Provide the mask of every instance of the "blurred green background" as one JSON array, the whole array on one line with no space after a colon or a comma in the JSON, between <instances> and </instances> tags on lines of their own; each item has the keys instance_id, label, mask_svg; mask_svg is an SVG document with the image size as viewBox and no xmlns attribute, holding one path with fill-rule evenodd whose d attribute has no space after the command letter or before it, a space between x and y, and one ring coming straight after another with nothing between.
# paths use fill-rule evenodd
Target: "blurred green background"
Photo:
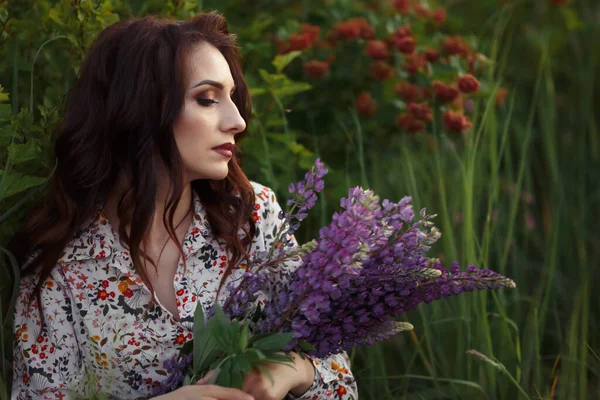
<instances>
[{"instance_id":1,"label":"blurred green background","mask_svg":"<svg viewBox=\"0 0 600 400\"><path fill-rule=\"evenodd\" d=\"M350 0L61 0L0 0L0 251L44 189L55 162L51 153L52 133L60 118L65 95L94 36L116 20L155 13L181 20L201 11L222 11L241 44L246 78L252 88L254 115L242 147L244 166L250 178L274 188L283 204L288 184L300 178L317 156L330 168L324 195L297 235L301 243L315 237L351 186L362 185L395 202L405 195L413 196L416 209L427 206L444 235L431 252L434 257L491 268L513 278L518 288L494 293L470 293L424 306L406 316L415 326L414 332L400 334L384 343L350 352L362 399L600 399L600 299L593 291L600 274L600 200L599 69L600 5L593 0L466 1ZM0 285L2 306L0 399L9 398L11 377L11 299L19 277L15 265L0 265ZM444 102L441 90L449 91L468 73L478 81L478 90Z\"/></svg>"}]
</instances>

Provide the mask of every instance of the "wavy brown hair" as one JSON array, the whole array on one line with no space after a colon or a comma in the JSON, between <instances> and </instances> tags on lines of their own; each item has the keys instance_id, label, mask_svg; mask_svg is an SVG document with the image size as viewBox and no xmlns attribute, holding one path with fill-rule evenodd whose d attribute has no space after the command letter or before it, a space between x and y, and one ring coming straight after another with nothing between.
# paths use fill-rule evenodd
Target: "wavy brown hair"
<instances>
[{"instance_id":1,"label":"wavy brown hair","mask_svg":"<svg viewBox=\"0 0 600 400\"><path fill-rule=\"evenodd\" d=\"M179 22L153 17L117 22L101 32L90 49L67 99L64 118L56 133L55 150L57 165L48 193L35 208L8 246L21 266L31 257L22 268L21 276L36 275L35 294L40 305L41 286L55 267L65 248L85 221L91 218L117 183L119 175L125 176L131 184L118 203L119 233L130 250L134 267L146 284L152 286L143 268L143 258L151 261L140 248L155 212L157 193L157 162L162 162L168 172L173 190L167 201L163 217L170 238L174 240L183 256L181 245L176 238L173 217L184 188L183 175L184 168L173 134L173 125L183 107L188 57L193 47L206 42L217 48L228 62L236 89L232 99L247 124L251 114L251 101L240 63L240 55L235 36L229 33L225 18L216 12L198 15L187 21ZM237 151L230 162L228 176L222 180L197 180L192 182L192 188L204 205L215 237L225 243L232 255L220 285L230 273L232 266L248 255L246 250L254 235L255 229L252 213L255 198L253 188L241 168ZM241 239L238 233L241 228L246 233ZM246 132L235 135L238 142ZM131 226L129 236L124 229Z\"/></svg>"}]
</instances>

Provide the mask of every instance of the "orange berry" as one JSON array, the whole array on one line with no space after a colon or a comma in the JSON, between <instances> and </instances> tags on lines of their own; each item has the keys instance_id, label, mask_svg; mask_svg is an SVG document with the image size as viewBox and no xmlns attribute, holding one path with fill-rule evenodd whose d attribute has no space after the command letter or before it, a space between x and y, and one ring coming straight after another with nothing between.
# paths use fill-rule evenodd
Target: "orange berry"
<instances>
[{"instance_id":1,"label":"orange berry","mask_svg":"<svg viewBox=\"0 0 600 400\"><path fill-rule=\"evenodd\" d=\"M303 68L307 75L316 78L320 78L324 76L328 73L329 69L329 64L324 61L314 60L310 60L303 65Z\"/></svg>"},{"instance_id":2,"label":"orange berry","mask_svg":"<svg viewBox=\"0 0 600 400\"><path fill-rule=\"evenodd\" d=\"M458 78L458 89L463 93L474 93L478 91L480 86L479 82L472 74L466 74Z\"/></svg>"},{"instance_id":3,"label":"orange berry","mask_svg":"<svg viewBox=\"0 0 600 400\"><path fill-rule=\"evenodd\" d=\"M421 121L428 122L432 121L433 117L431 108L428 107L426 103L416 104L418 103L409 103L408 108L409 113L416 119Z\"/></svg>"},{"instance_id":4,"label":"orange berry","mask_svg":"<svg viewBox=\"0 0 600 400\"><path fill-rule=\"evenodd\" d=\"M458 133L462 133L471 128L472 124L470 120L464 115L458 112L450 111L446 111L443 116L444 124L450 131Z\"/></svg>"},{"instance_id":5,"label":"orange berry","mask_svg":"<svg viewBox=\"0 0 600 400\"><path fill-rule=\"evenodd\" d=\"M420 97L420 93L418 85L411 84L407 82L400 82L395 84L393 88L394 92L400 96L405 102L416 102Z\"/></svg>"},{"instance_id":6,"label":"orange berry","mask_svg":"<svg viewBox=\"0 0 600 400\"><path fill-rule=\"evenodd\" d=\"M438 8L432 12L431 17L434 21L436 24L441 25L445 22L447 18L447 14L445 9L443 8Z\"/></svg>"},{"instance_id":7,"label":"orange berry","mask_svg":"<svg viewBox=\"0 0 600 400\"><path fill-rule=\"evenodd\" d=\"M397 50L401 52L406 54L410 54L414 52L416 48L416 43L413 37L409 36L404 36L406 37L397 38L396 41L395 45Z\"/></svg>"},{"instance_id":8,"label":"orange berry","mask_svg":"<svg viewBox=\"0 0 600 400\"><path fill-rule=\"evenodd\" d=\"M455 99L460 93L458 89L452 86L443 83L439 81L434 81L433 86L436 98L437 98L443 101L451 101Z\"/></svg>"},{"instance_id":9,"label":"orange berry","mask_svg":"<svg viewBox=\"0 0 600 400\"><path fill-rule=\"evenodd\" d=\"M383 41L379 40L371 40L370 42L369 40L365 49L365 53L370 57L375 60L383 60L389 57L387 44Z\"/></svg>"},{"instance_id":10,"label":"orange berry","mask_svg":"<svg viewBox=\"0 0 600 400\"><path fill-rule=\"evenodd\" d=\"M376 109L376 101L374 100L369 92L362 92L357 96L355 100L355 104L357 111L361 116L366 117L370 117L375 113Z\"/></svg>"}]
</instances>

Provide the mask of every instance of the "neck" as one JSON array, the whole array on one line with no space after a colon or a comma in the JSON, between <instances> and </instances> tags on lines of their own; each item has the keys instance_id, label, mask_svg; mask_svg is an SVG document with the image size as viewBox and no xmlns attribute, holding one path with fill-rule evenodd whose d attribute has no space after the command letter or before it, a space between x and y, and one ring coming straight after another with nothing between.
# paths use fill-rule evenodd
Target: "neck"
<instances>
[{"instance_id":1,"label":"neck","mask_svg":"<svg viewBox=\"0 0 600 400\"><path fill-rule=\"evenodd\" d=\"M158 191L165 194L157 196L157 201L155 210L148 233L146 237L148 245L152 247L163 244L168 240L169 236L167 228L163 220L163 215L165 211L167 200L167 190L162 191ZM192 191L191 184L187 184L184 188L179 204L176 206L173 221L173 227L176 232L183 229L184 235L190 225L183 222L187 221L191 221L190 217L193 216Z\"/></svg>"}]
</instances>

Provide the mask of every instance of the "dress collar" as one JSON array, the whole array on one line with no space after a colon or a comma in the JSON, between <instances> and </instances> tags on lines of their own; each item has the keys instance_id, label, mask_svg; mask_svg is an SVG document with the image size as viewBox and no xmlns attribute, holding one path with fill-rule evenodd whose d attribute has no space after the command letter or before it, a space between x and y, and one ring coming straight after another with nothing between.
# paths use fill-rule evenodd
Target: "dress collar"
<instances>
[{"instance_id":1,"label":"dress collar","mask_svg":"<svg viewBox=\"0 0 600 400\"><path fill-rule=\"evenodd\" d=\"M114 230L105 215L103 206L99 205L93 217L87 220L75 234L73 238L65 248L59 259L59 263L67 263L75 261L83 261L95 259L106 259L116 251L123 251L128 257L128 249L119 242L118 235ZM208 238L212 236L212 231L208 221L205 208L196 192L192 191L194 210L194 217L183 242L183 252L186 260L206 244Z\"/></svg>"}]
</instances>

